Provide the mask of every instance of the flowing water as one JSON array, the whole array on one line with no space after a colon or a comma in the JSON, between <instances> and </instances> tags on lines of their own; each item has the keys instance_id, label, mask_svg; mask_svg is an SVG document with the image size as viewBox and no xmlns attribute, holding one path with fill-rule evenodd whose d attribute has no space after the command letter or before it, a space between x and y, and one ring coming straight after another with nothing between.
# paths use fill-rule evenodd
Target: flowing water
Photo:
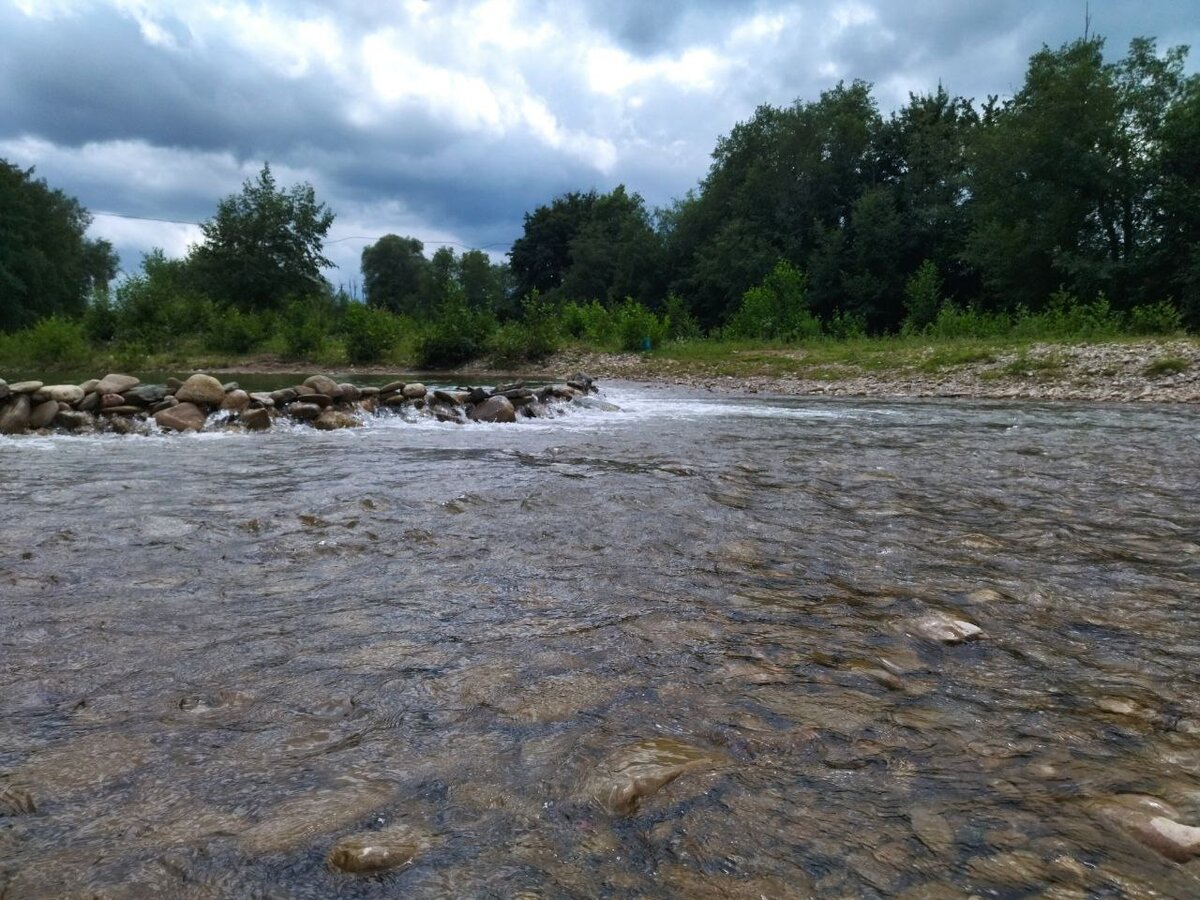
<instances>
[{"instance_id":1,"label":"flowing water","mask_svg":"<svg viewBox=\"0 0 1200 900\"><path fill-rule=\"evenodd\" d=\"M379 421L364 429L150 437L18 437L0 441L0 897L407 897L1200 896L1200 860L1174 861L1138 841L1099 811L1114 796L1145 793L1169 802L1186 824L1200 823L1200 414L1183 408L716 399L620 386L606 392L622 411L589 410L542 423L462 426ZM339 838L402 829L412 864L374 875L337 872L326 860ZM921 622L942 613L982 628L980 640L947 645L923 633Z\"/></svg>"}]
</instances>

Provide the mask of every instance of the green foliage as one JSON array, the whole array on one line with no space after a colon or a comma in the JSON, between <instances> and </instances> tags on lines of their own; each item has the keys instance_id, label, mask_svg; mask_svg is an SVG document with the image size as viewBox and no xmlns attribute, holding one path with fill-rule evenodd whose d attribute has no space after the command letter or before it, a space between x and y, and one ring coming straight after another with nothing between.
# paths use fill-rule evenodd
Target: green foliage
<instances>
[{"instance_id":1,"label":"green foliage","mask_svg":"<svg viewBox=\"0 0 1200 900\"><path fill-rule=\"evenodd\" d=\"M748 290L743 296L741 304L725 329L725 334L731 337L767 340L797 340L819 336L821 330L820 321L809 311L807 299L807 279L787 261L779 261L761 284Z\"/></svg>"},{"instance_id":2,"label":"green foliage","mask_svg":"<svg viewBox=\"0 0 1200 900\"><path fill-rule=\"evenodd\" d=\"M93 344L107 344L115 339L119 325L118 318L110 294L106 290L94 292L82 317L82 325L86 338Z\"/></svg>"},{"instance_id":3,"label":"green foliage","mask_svg":"<svg viewBox=\"0 0 1200 900\"><path fill-rule=\"evenodd\" d=\"M55 315L42 319L27 329L7 335L0 334L0 356L10 364L19 364L34 372L54 373L80 369L89 365L95 356L88 342L81 322Z\"/></svg>"},{"instance_id":4,"label":"green foliage","mask_svg":"<svg viewBox=\"0 0 1200 900\"><path fill-rule=\"evenodd\" d=\"M162 349L174 347L186 339L201 336L208 332L216 318L216 309L211 300L197 295L188 286L186 264L178 260L168 260L161 250L155 249L143 258L141 272L132 275L119 284L114 294L113 311L116 320L115 337L118 341Z\"/></svg>"},{"instance_id":5,"label":"green foliage","mask_svg":"<svg viewBox=\"0 0 1200 900\"><path fill-rule=\"evenodd\" d=\"M313 294L327 288L320 269L333 265L322 253L324 239L334 220L334 214L316 200L313 187L308 184L296 185L286 191L278 188L269 166L265 164L256 179L244 182L241 192L221 200L214 218L200 225L205 240L190 253L188 264L196 288L220 304L255 310L278 310L291 298Z\"/></svg>"},{"instance_id":6,"label":"green foliage","mask_svg":"<svg viewBox=\"0 0 1200 900\"><path fill-rule=\"evenodd\" d=\"M559 348L559 319L550 303L535 291L523 302L523 316L521 322L511 321L499 327L489 338L488 344L494 363L505 367L531 361L539 361L553 354Z\"/></svg>"},{"instance_id":7,"label":"green foliage","mask_svg":"<svg viewBox=\"0 0 1200 900\"><path fill-rule=\"evenodd\" d=\"M401 327L398 318L385 310L372 308L356 303L351 303L346 308L342 318L340 330L344 341L347 358L353 364L373 363L384 359L394 347L400 335Z\"/></svg>"},{"instance_id":8,"label":"green foliage","mask_svg":"<svg viewBox=\"0 0 1200 900\"><path fill-rule=\"evenodd\" d=\"M916 333L922 331L936 319L942 302L942 280L935 264L926 259L905 284L905 315L901 331L908 333Z\"/></svg>"},{"instance_id":9,"label":"green foliage","mask_svg":"<svg viewBox=\"0 0 1200 900\"><path fill-rule=\"evenodd\" d=\"M986 313L975 307L960 306L947 301L939 308L936 318L925 328L925 333L931 336L944 339L965 338L987 338L1000 336L1006 334L1011 330L1012 324L1010 317L1002 313Z\"/></svg>"},{"instance_id":10,"label":"green foliage","mask_svg":"<svg viewBox=\"0 0 1200 900\"><path fill-rule=\"evenodd\" d=\"M317 358L324 351L336 317L336 310L330 298L323 295L312 295L290 301L280 316L279 331L283 340L282 350L284 355L294 360L309 360Z\"/></svg>"},{"instance_id":11,"label":"green foliage","mask_svg":"<svg viewBox=\"0 0 1200 900\"><path fill-rule=\"evenodd\" d=\"M1019 310L1012 334L1020 337L1092 339L1110 337L1120 333L1123 328L1122 317L1103 294L1090 303L1081 303L1077 297L1062 288L1052 294L1046 308L1041 312L1032 314L1023 308Z\"/></svg>"},{"instance_id":12,"label":"green foliage","mask_svg":"<svg viewBox=\"0 0 1200 900\"><path fill-rule=\"evenodd\" d=\"M496 329L495 319L489 312L473 312L461 298L454 298L444 304L436 320L432 322L418 340L416 347L416 360L419 367L433 369L448 369L462 364L478 357L483 353L488 338Z\"/></svg>"},{"instance_id":13,"label":"green foliage","mask_svg":"<svg viewBox=\"0 0 1200 900\"><path fill-rule=\"evenodd\" d=\"M1127 331L1137 335L1169 335L1182 331L1182 318L1179 310L1168 301L1159 301L1134 307L1129 313Z\"/></svg>"},{"instance_id":14,"label":"green foliage","mask_svg":"<svg viewBox=\"0 0 1200 900\"><path fill-rule=\"evenodd\" d=\"M84 237L92 218L77 200L33 177L34 169L23 170L0 158L0 331L18 329L31 324L42 316L83 314L89 296L106 290L117 269L117 258L109 242Z\"/></svg>"},{"instance_id":15,"label":"green foliage","mask_svg":"<svg viewBox=\"0 0 1200 900\"><path fill-rule=\"evenodd\" d=\"M667 297L665 313L665 317L667 324L667 339L674 341L692 341L702 339L703 333L698 321L690 311L687 302L677 294L672 293Z\"/></svg>"},{"instance_id":16,"label":"green foliage","mask_svg":"<svg viewBox=\"0 0 1200 900\"><path fill-rule=\"evenodd\" d=\"M864 315L837 310L824 324L823 330L827 336L835 340L845 341L861 339L867 335L867 321Z\"/></svg>"},{"instance_id":17,"label":"green foliage","mask_svg":"<svg viewBox=\"0 0 1200 900\"><path fill-rule=\"evenodd\" d=\"M424 245L419 239L388 234L363 249L361 257L364 290L367 304L373 307L410 315L418 315L427 312L422 305L422 291L428 263L423 255Z\"/></svg>"},{"instance_id":18,"label":"green foliage","mask_svg":"<svg viewBox=\"0 0 1200 900\"><path fill-rule=\"evenodd\" d=\"M231 354L247 354L256 350L269 336L274 330L277 319L276 314L268 312L244 312L236 308L227 307L217 311L213 318L207 343L214 349Z\"/></svg>"},{"instance_id":19,"label":"green foliage","mask_svg":"<svg viewBox=\"0 0 1200 900\"><path fill-rule=\"evenodd\" d=\"M663 343L667 334L667 322L631 298L626 298L624 302L613 311L614 329L619 349L626 351L636 351L645 349L658 347Z\"/></svg>"},{"instance_id":20,"label":"green foliage","mask_svg":"<svg viewBox=\"0 0 1200 900\"><path fill-rule=\"evenodd\" d=\"M615 319L610 310L594 300L586 304L571 302L564 305L560 311L561 332L571 339L580 340L597 347L615 347L617 343Z\"/></svg>"},{"instance_id":21,"label":"green foliage","mask_svg":"<svg viewBox=\"0 0 1200 900\"><path fill-rule=\"evenodd\" d=\"M1186 358L1175 356L1167 356L1158 358L1147 365L1143 370L1144 375L1152 378L1163 377L1182 373L1190 369L1190 362Z\"/></svg>"}]
</instances>

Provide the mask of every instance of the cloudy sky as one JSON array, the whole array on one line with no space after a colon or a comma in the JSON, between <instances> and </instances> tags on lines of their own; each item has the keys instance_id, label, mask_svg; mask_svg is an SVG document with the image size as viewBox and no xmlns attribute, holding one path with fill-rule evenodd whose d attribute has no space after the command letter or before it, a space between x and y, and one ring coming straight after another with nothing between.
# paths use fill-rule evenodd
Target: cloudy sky
<instances>
[{"instance_id":1,"label":"cloudy sky","mask_svg":"<svg viewBox=\"0 0 1200 900\"><path fill-rule=\"evenodd\" d=\"M96 215L92 233L113 241L129 268L153 245L179 256L199 234L193 225L109 215L198 222L269 160L281 184L310 181L338 215L326 251L339 266L330 279L347 285L358 278L358 256L367 241L389 232L419 236L430 251L439 244L486 248L499 258L521 231L522 214L564 191L627 185L656 206L680 195L704 176L715 140L759 106L812 98L841 79L870 79L885 111L942 81L951 92L979 98L1018 87L1031 52L1081 35L1085 0L847 0L732 0L671 3L666 0L357 0L249 2L222 0L0 0L0 154L79 198ZM1134 35L1156 36L1160 45L1200 44L1200 0L1091 0L1092 24L1118 56Z\"/></svg>"}]
</instances>

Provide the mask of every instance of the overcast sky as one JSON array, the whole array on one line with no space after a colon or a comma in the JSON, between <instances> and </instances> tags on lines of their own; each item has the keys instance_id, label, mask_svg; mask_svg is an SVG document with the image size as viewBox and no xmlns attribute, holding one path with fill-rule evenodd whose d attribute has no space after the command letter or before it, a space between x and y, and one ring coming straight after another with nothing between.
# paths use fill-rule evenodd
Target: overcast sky
<instances>
[{"instance_id":1,"label":"overcast sky","mask_svg":"<svg viewBox=\"0 0 1200 900\"><path fill-rule=\"evenodd\" d=\"M1044 43L1057 46L1083 34L1084 0L912 0L668 2L661 0L448 0L231 2L222 0L0 0L0 157L27 167L77 198L96 215L92 233L116 244L128 269L153 245L180 256L200 232L193 226L107 216L111 213L195 222L212 215L218 198L233 193L268 160L282 186L308 180L337 214L326 253L341 267L329 275L335 283L358 280L358 256L367 241L389 232L419 236L431 251L442 242L484 248L499 257L521 232L522 214L568 190L628 186L657 206L681 195L704 176L715 140L760 105L811 99L840 79L867 78L885 112L942 81L950 92L975 97L1010 93L1022 80L1026 59ZM1119 56L1134 35L1157 36L1160 46L1200 43L1200 0L1091 0L1093 30L1108 37L1109 52Z\"/></svg>"}]
</instances>

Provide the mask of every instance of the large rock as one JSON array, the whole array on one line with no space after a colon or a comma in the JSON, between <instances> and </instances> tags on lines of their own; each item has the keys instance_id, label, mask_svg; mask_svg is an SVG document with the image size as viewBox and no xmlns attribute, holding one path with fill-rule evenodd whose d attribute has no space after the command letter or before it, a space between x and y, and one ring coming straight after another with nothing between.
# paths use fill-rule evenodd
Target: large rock
<instances>
[{"instance_id":1,"label":"large rock","mask_svg":"<svg viewBox=\"0 0 1200 900\"><path fill-rule=\"evenodd\" d=\"M140 384L140 379L129 375L110 373L100 380L95 386L95 390L102 394L122 394Z\"/></svg>"},{"instance_id":2,"label":"large rock","mask_svg":"<svg viewBox=\"0 0 1200 900\"><path fill-rule=\"evenodd\" d=\"M588 786L591 799L612 813L622 815L632 814L642 799L655 793L667 784L686 773L718 767L728 763L728 759L720 752L697 747L669 738L653 738L621 749L602 762L589 781Z\"/></svg>"},{"instance_id":3,"label":"large rock","mask_svg":"<svg viewBox=\"0 0 1200 900\"><path fill-rule=\"evenodd\" d=\"M81 429L93 422L92 416L86 412L74 411L60 411L55 418L53 424L65 430L73 431Z\"/></svg>"},{"instance_id":4,"label":"large rock","mask_svg":"<svg viewBox=\"0 0 1200 900\"><path fill-rule=\"evenodd\" d=\"M12 393L7 383L4 379L0 379L0 401L6 398Z\"/></svg>"},{"instance_id":5,"label":"large rock","mask_svg":"<svg viewBox=\"0 0 1200 900\"><path fill-rule=\"evenodd\" d=\"M84 398L85 394L84 390L80 387L76 385L65 384L63 385L53 385L45 387L42 390L48 398L58 402L65 402L73 405L79 402Z\"/></svg>"},{"instance_id":6,"label":"large rock","mask_svg":"<svg viewBox=\"0 0 1200 900\"><path fill-rule=\"evenodd\" d=\"M19 393L14 397L8 400L0 409L0 434L15 434L23 432L28 425L31 411L31 403L28 395L24 393Z\"/></svg>"},{"instance_id":7,"label":"large rock","mask_svg":"<svg viewBox=\"0 0 1200 900\"><path fill-rule=\"evenodd\" d=\"M349 413L340 410L326 409L312 422L313 426L320 430L333 430L350 427L356 427L361 424L354 416Z\"/></svg>"},{"instance_id":8,"label":"large rock","mask_svg":"<svg viewBox=\"0 0 1200 900\"><path fill-rule=\"evenodd\" d=\"M239 412L246 409L250 404L250 397L246 392L240 389L234 389L227 393L221 404L221 409Z\"/></svg>"},{"instance_id":9,"label":"large rock","mask_svg":"<svg viewBox=\"0 0 1200 900\"><path fill-rule=\"evenodd\" d=\"M287 412L295 418L307 421L311 421L317 419L322 413L321 407L315 404L297 402L290 404L287 408Z\"/></svg>"},{"instance_id":10,"label":"large rock","mask_svg":"<svg viewBox=\"0 0 1200 900\"><path fill-rule=\"evenodd\" d=\"M160 427L168 430L179 431L202 431L206 418L205 412L193 403L184 401L171 408L162 410L154 414L154 418Z\"/></svg>"},{"instance_id":11,"label":"large rock","mask_svg":"<svg viewBox=\"0 0 1200 900\"><path fill-rule=\"evenodd\" d=\"M327 861L330 868L349 873L369 873L395 869L409 865L422 853L429 848L431 841L428 834L403 824L397 824L377 831L360 833L341 838L331 849Z\"/></svg>"},{"instance_id":12,"label":"large rock","mask_svg":"<svg viewBox=\"0 0 1200 900\"><path fill-rule=\"evenodd\" d=\"M151 406L164 400L168 395L167 385L157 384L148 384L146 385L139 385L121 392L128 402L140 405Z\"/></svg>"},{"instance_id":13,"label":"large rock","mask_svg":"<svg viewBox=\"0 0 1200 900\"><path fill-rule=\"evenodd\" d=\"M471 419L478 422L488 422L511 423L516 421L515 410L511 401L502 396L493 396L475 407L470 414Z\"/></svg>"},{"instance_id":14,"label":"large rock","mask_svg":"<svg viewBox=\"0 0 1200 900\"><path fill-rule=\"evenodd\" d=\"M255 408L246 410L240 414L240 421L246 429L253 431L269 429L271 425L271 419L270 414L266 408Z\"/></svg>"},{"instance_id":15,"label":"large rock","mask_svg":"<svg viewBox=\"0 0 1200 900\"><path fill-rule=\"evenodd\" d=\"M183 403L192 403L200 406L219 407L225 399L225 391L222 383L212 376L198 373L189 377L175 393L176 398Z\"/></svg>"},{"instance_id":16,"label":"large rock","mask_svg":"<svg viewBox=\"0 0 1200 900\"><path fill-rule=\"evenodd\" d=\"M50 425L59 411L58 401L52 399L48 399L33 407L30 413L28 427L32 429L44 428Z\"/></svg>"},{"instance_id":17,"label":"large rock","mask_svg":"<svg viewBox=\"0 0 1200 900\"><path fill-rule=\"evenodd\" d=\"M404 397L411 399L420 399L424 397L427 391L426 386L422 383L409 383L404 386L401 391Z\"/></svg>"},{"instance_id":18,"label":"large rock","mask_svg":"<svg viewBox=\"0 0 1200 900\"><path fill-rule=\"evenodd\" d=\"M34 394L44 386L44 382L38 381L24 381L15 383L8 385L12 394Z\"/></svg>"},{"instance_id":19,"label":"large rock","mask_svg":"<svg viewBox=\"0 0 1200 900\"><path fill-rule=\"evenodd\" d=\"M343 402L352 403L358 401L361 396L361 391L355 384L348 383L339 383L337 387L340 392L340 398Z\"/></svg>"},{"instance_id":20,"label":"large rock","mask_svg":"<svg viewBox=\"0 0 1200 900\"><path fill-rule=\"evenodd\" d=\"M338 384L332 379L324 375L315 375L308 378L304 381L304 386L308 388L315 393L322 394L332 399L341 397L342 392Z\"/></svg>"}]
</instances>

